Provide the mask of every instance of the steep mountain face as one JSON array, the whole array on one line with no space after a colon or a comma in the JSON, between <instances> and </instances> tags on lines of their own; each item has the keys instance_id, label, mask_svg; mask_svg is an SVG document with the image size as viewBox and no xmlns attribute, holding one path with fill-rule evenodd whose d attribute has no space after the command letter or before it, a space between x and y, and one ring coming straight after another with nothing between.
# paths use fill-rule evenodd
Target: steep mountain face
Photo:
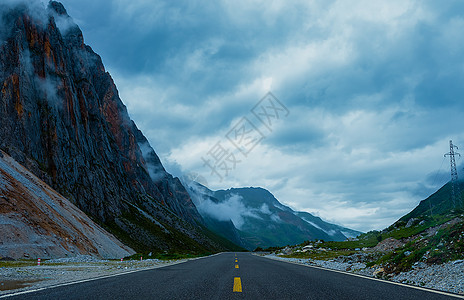
<instances>
[{"instance_id":1,"label":"steep mountain face","mask_svg":"<svg viewBox=\"0 0 464 300\"><path fill-rule=\"evenodd\" d=\"M131 249L125 246L118 240L94 222L74 205L7 155L0 150L0 257L10 257L14 259L25 258L49 258L80 255L90 255L105 258L120 258L136 253Z\"/></svg>"},{"instance_id":2,"label":"steep mountain face","mask_svg":"<svg viewBox=\"0 0 464 300\"><path fill-rule=\"evenodd\" d=\"M82 32L67 14L65 9L59 2L51 1L46 9L40 6L39 1L31 1L27 4L0 4L1 17L0 48L0 81L2 85L0 104L0 147L42 179L68 198L81 209L136 249L153 249L164 250L184 248L198 251L224 249L221 245L204 235L203 220L180 181L166 172L155 152L130 118L111 77L106 71L99 56L84 41Z\"/></svg>"},{"instance_id":3,"label":"steep mountain face","mask_svg":"<svg viewBox=\"0 0 464 300\"><path fill-rule=\"evenodd\" d=\"M196 183L190 183L188 189L202 217L222 222L232 222L236 230L231 229L231 225L226 227L213 223L207 223L210 229L227 237L232 237L234 242L252 250L258 247L266 248L272 246L281 246L301 243L306 240L312 240L321 239L329 241L341 241L360 234L360 232L325 222L319 218L305 212L296 212L281 203L267 190L260 188L234 188L227 190L211 191ZM237 237L233 232L239 233Z\"/></svg>"}]
</instances>

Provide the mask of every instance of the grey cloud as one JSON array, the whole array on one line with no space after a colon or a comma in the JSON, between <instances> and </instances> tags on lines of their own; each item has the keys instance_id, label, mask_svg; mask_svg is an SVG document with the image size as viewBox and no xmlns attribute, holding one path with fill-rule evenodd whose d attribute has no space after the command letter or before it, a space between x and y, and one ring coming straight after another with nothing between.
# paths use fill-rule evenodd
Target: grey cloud
<instances>
[{"instance_id":1,"label":"grey cloud","mask_svg":"<svg viewBox=\"0 0 464 300\"><path fill-rule=\"evenodd\" d=\"M52 14L54 18L56 24L62 36L66 35L69 29L75 28L77 25L71 17L62 15L59 15L53 12Z\"/></svg>"},{"instance_id":2,"label":"grey cloud","mask_svg":"<svg viewBox=\"0 0 464 300\"><path fill-rule=\"evenodd\" d=\"M141 151L146 164L148 174L149 174L151 179L155 182L159 181L161 179L166 176L166 173L164 169L161 165L155 165L150 161L152 161L151 157L150 157L153 152L153 150L148 142L144 143L138 143L138 145Z\"/></svg>"},{"instance_id":3,"label":"grey cloud","mask_svg":"<svg viewBox=\"0 0 464 300\"><path fill-rule=\"evenodd\" d=\"M305 122L306 118L303 117L299 119L292 115L290 120L283 120L279 127L267 135L263 143L271 145L279 148L286 152L297 152L301 153L306 152L311 149L317 148L327 143L327 136L325 132L314 124L309 124Z\"/></svg>"},{"instance_id":4,"label":"grey cloud","mask_svg":"<svg viewBox=\"0 0 464 300\"><path fill-rule=\"evenodd\" d=\"M35 76L35 80L40 92L42 93L43 99L46 99L50 105L52 107L60 109L62 108L63 103L62 99L58 96L57 92L58 90L58 86L53 77L39 78L41 77Z\"/></svg>"},{"instance_id":5,"label":"grey cloud","mask_svg":"<svg viewBox=\"0 0 464 300\"><path fill-rule=\"evenodd\" d=\"M246 115L261 95L246 89L256 80L263 77L274 77L273 91L288 107L292 115L269 135L262 145L279 154L317 156L330 156L332 160L321 159L299 169L284 169L288 162L276 156L272 161L281 164L281 172L269 172L262 178L237 175L237 180L264 180L282 182L274 187L282 193L279 199L308 207L308 203L334 198L343 200L346 207L356 206L367 210L378 209L376 213L358 220L344 219L361 230L384 225L398 217L434 188L426 172L438 169L439 162L413 160L416 152L437 151L432 145L452 137L460 146L462 112L464 108L462 60L464 56L462 25L463 3L459 1L435 2L368 2L374 5L386 5L393 10L404 3L410 6L402 14L382 21L383 15L365 16L371 12L360 3L352 8L343 1L316 3L301 1L294 5L242 2L236 8L233 2L220 1L201 7L194 3L131 1L105 2L84 0L79 2L64 0L66 8L83 30L86 41L102 56L106 66L122 83L116 81L131 115L162 157L192 141L201 141L212 136L222 137L230 127L232 121ZM291 188L315 192L321 198L315 199L289 197ZM348 123L343 119L355 112L363 112ZM394 202L396 191L404 191L401 202ZM154 87L139 95L135 88ZM233 200L224 209L240 205L240 201ZM182 174L182 167L172 161L173 168ZM143 86L140 81L144 76L151 80ZM355 154L365 151L365 156Z\"/></svg>"},{"instance_id":6,"label":"grey cloud","mask_svg":"<svg viewBox=\"0 0 464 300\"><path fill-rule=\"evenodd\" d=\"M29 49L24 49L24 50L20 52L19 56L20 66L20 72L21 72L23 76L27 77L35 75L34 74L34 67L33 67Z\"/></svg>"},{"instance_id":7,"label":"grey cloud","mask_svg":"<svg viewBox=\"0 0 464 300\"><path fill-rule=\"evenodd\" d=\"M51 107L58 109L62 108L62 103L61 99L58 95L58 84L53 77L49 77L41 78L35 73L31 58L31 54L29 49L23 49L21 52L19 57L20 61L20 71L22 75L23 80L33 80L32 84L36 86L38 91L41 95L41 97L49 103Z\"/></svg>"}]
</instances>

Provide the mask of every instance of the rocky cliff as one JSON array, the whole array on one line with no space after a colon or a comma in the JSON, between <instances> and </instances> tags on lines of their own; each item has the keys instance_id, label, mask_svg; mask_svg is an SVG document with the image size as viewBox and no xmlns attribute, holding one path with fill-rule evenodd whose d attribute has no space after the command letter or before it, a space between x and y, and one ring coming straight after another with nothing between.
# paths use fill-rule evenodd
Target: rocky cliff
<instances>
[{"instance_id":1,"label":"rocky cliff","mask_svg":"<svg viewBox=\"0 0 464 300\"><path fill-rule=\"evenodd\" d=\"M81 31L60 3L51 1L46 9L37 1L24 2L14 1L15 4L0 4L1 17L0 48L0 147L42 179L68 198L82 210L136 249L153 249L164 250L188 248L194 250L217 250L223 247L204 235L202 227L203 221L182 184L165 171L158 157L146 139L129 117L126 108L119 97L117 89L110 75L105 69L99 56L86 44Z\"/></svg>"}]
</instances>

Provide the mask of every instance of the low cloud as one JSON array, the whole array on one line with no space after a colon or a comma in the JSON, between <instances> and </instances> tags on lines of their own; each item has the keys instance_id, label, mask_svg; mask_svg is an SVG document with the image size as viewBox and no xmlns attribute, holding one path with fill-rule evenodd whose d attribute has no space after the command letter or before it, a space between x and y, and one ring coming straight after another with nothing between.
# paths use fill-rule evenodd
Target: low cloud
<instances>
[{"instance_id":1,"label":"low cloud","mask_svg":"<svg viewBox=\"0 0 464 300\"><path fill-rule=\"evenodd\" d=\"M246 206L242 201L242 197L236 194L232 194L222 202L216 203L205 197L199 196L193 196L192 198L199 212L209 216L220 221L227 221L231 220L237 229L241 229L246 222L246 218L250 218L261 219L261 217L257 214L257 210Z\"/></svg>"},{"instance_id":2,"label":"low cloud","mask_svg":"<svg viewBox=\"0 0 464 300\"><path fill-rule=\"evenodd\" d=\"M71 17L64 15L59 15L55 13L51 14L53 15L55 22L62 36L65 36L69 30L77 27L76 23L74 21Z\"/></svg>"},{"instance_id":3,"label":"low cloud","mask_svg":"<svg viewBox=\"0 0 464 300\"><path fill-rule=\"evenodd\" d=\"M220 221L227 221L231 220L237 229L242 229L249 218L258 219L266 219L268 216L273 222L282 223L282 221L279 216L271 211L268 205L264 203L258 208L248 206L243 202L243 197L237 194L229 194L223 201L217 202L213 201L214 193L207 190L200 186L190 177L184 177L182 181L185 186L187 186L191 197L195 205L200 213Z\"/></svg>"},{"instance_id":4,"label":"low cloud","mask_svg":"<svg viewBox=\"0 0 464 300\"><path fill-rule=\"evenodd\" d=\"M162 165L155 164L153 161L153 155L155 155L153 149L148 142L144 142L146 143L138 143L138 145L142 153L142 155L145 161L146 169L150 177L154 182L158 182L159 181L166 176L166 173Z\"/></svg>"},{"instance_id":5,"label":"low cloud","mask_svg":"<svg viewBox=\"0 0 464 300\"><path fill-rule=\"evenodd\" d=\"M36 72L32 63L30 50L26 48L21 51L19 56L20 64L20 69L21 77L25 80L32 80L31 84L35 86L40 97L49 103L50 107L57 109L61 109L63 104L63 99L58 95L59 85L58 79L51 75L46 77L42 77L38 76Z\"/></svg>"},{"instance_id":6,"label":"low cloud","mask_svg":"<svg viewBox=\"0 0 464 300\"><path fill-rule=\"evenodd\" d=\"M47 0L2 0L2 3L0 3L0 13L3 19L4 14L10 10L19 7L25 7L28 13L34 20L37 25L42 26L48 25L49 15L46 9L48 2Z\"/></svg>"},{"instance_id":7,"label":"low cloud","mask_svg":"<svg viewBox=\"0 0 464 300\"><path fill-rule=\"evenodd\" d=\"M61 110L63 103L63 99L60 98L57 93L58 89L58 84L53 77L49 77L41 78L37 76L35 76L36 83L38 88L42 95L43 99L46 99L50 106L56 108L60 108Z\"/></svg>"}]
</instances>

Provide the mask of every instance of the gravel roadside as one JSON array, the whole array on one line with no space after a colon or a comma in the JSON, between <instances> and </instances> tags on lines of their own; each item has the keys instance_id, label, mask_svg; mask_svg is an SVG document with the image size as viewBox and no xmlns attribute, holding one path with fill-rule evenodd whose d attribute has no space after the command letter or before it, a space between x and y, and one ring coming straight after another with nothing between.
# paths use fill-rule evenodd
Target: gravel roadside
<instances>
[{"instance_id":1,"label":"gravel roadside","mask_svg":"<svg viewBox=\"0 0 464 300\"><path fill-rule=\"evenodd\" d=\"M124 273L162 267L187 261L192 259L170 260L147 259L142 261L132 260L121 261L109 260L101 260L86 256L80 256L80 257L57 259L45 261L40 266L6 267L0 267L0 297L9 294L24 291L50 287L62 284L95 278Z\"/></svg>"}]
</instances>

